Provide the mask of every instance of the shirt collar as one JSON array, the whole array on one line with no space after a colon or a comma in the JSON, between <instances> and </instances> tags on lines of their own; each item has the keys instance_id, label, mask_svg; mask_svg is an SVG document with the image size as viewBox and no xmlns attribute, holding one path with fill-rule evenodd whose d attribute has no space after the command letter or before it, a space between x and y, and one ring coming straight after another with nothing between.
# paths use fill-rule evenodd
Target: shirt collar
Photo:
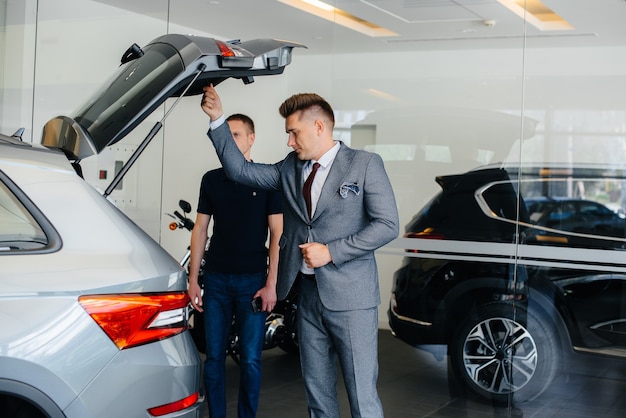
<instances>
[{"instance_id":1,"label":"shirt collar","mask_svg":"<svg viewBox=\"0 0 626 418\"><path fill-rule=\"evenodd\" d=\"M325 169L332 164L338 152L340 147L340 143L337 141L335 141L335 145L329 150L324 154L322 156L317 162L319 162L321 166ZM315 161L314 160L310 160L309 165L312 166L312 165Z\"/></svg>"}]
</instances>

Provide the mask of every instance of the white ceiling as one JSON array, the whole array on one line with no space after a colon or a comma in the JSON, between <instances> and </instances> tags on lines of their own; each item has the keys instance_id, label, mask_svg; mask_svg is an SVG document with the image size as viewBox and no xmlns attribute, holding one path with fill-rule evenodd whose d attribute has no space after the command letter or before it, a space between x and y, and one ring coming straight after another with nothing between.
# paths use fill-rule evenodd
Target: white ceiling
<instances>
[{"instance_id":1,"label":"white ceiling","mask_svg":"<svg viewBox=\"0 0 626 418\"><path fill-rule=\"evenodd\" d=\"M543 32L530 25L525 25L522 19L504 7L496 0L325 0L330 4L351 14L396 32L400 36L387 38L373 38L342 27L274 0L171 0L167 2L150 0L98 0L102 3L139 13L157 14L163 11L164 4L169 4L169 20L174 23L229 39L250 39L267 37L285 39L306 44L309 49L298 53L317 54L391 51L520 47L525 44L530 47L552 47L626 45L626 0L543 0L545 4L574 26L575 30ZM484 21L494 21L494 26L486 25Z\"/></svg>"}]
</instances>

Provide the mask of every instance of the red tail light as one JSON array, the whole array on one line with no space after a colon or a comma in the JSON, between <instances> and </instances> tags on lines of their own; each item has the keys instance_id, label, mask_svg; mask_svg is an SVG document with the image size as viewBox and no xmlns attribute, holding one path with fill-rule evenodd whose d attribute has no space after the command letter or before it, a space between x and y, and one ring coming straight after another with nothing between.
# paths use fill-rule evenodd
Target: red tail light
<instances>
[{"instance_id":1,"label":"red tail light","mask_svg":"<svg viewBox=\"0 0 626 418\"><path fill-rule=\"evenodd\" d=\"M178 411L182 410L191 406L198 400L198 394L197 392L181 400L160 406L148 409L148 412L153 416L160 416L172 413Z\"/></svg>"},{"instance_id":2,"label":"red tail light","mask_svg":"<svg viewBox=\"0 0 626 418\"><path fill-rule=\"evenodd\" d=\"M220 51L221 56L224 57L235 57L235 54L233 50L225 43L221 41L217 40L215 41Z\"/></svg>"},{"instance_id":3,"label":"red tail light","mask_svg":"<svg viewBox=\"0 0 626 418\"><path fill-rule=\"evenodd\" d=\"M427 228L422 231L416 232L408 232L404 234L404 238L412 238L431 239L443 240L446 236L442 233L436 232L431 228Z\"/></svg>"},{"instance_id":4,"label":"red tail light","mask_svg":"<svg viewBox=\"0 0 626 418\"><path fill-rule=\"evenodd\" d=\"M78 301L118 347L119 350L168 338L183 332L188 328L188 310L189 298L186 292L172 293L99 295L81 296Z\"/></svg>"},{"instance_id":5,"label":"red tail light","mask_svg":"<svg viewBox=\"0 0 626 418\"><path fill-rule=\"evenodd\" d=\"M404 234L404 238L413 238L430 239L441 240L445 239L445 235L441 233L435 233L432 228L426 228L425 230L417 232L408 232ZM416 249L407 249L406 252L411 252L415 253L420 252Z\"/></svg>"}]
</instances>

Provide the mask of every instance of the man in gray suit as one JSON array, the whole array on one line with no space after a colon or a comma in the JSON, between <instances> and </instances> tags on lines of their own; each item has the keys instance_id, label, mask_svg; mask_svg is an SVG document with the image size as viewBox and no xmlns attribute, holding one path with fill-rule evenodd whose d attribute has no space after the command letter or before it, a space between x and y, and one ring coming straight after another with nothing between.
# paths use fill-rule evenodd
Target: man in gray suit
<instances>
[{"instance_id":1,"label":"man in gray suit","mask_svg":"<svg viewBox=\"0 0 626 418\"><path fill-rule=\"evenodd\" d=\"M209 134L228 177L237 182L282 192L284 227L279 243L280 249L277 290L278 299L285 298L294 284L299 283L299 305L298 328L302 369L310 417L340 417L337 393L337 360L340 365L349 399L352 417L376 418L384 416L376 387L378 372L378 308L380 297L377 268L374 251L397 237L399 230L399 219L393 191L380 155L350 148L341 142L333 140L334 114L331 106L320 96L308 93L293 95L281 105L279 112L284 117L289 146L293 149L284 160L272 165L248 162L239 151L224 120L221 101L212 85L204 89L202 108L211 120ZM310 198L306 197L303 188L310 188ZM311 180L305 181L314 170Z\"/></svg>"}]
</instances>

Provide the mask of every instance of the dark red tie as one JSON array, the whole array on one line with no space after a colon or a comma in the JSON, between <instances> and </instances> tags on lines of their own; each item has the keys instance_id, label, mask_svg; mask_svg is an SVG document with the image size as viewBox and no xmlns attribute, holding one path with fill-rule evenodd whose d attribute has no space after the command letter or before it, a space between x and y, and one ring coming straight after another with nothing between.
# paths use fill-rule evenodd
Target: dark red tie
<instances>
[{"instance_id":1,"label":"dark red tie","mask_svg":"<svg viewBox=\"0 0 626 418\"><path fill-rule=\"evenodd\" d=\"M313 165L312 170L305 182L303 188L303 195L305 199L306 204L309 217L310 219L311 217L312 206L311 201L311 188L316 172L320 165L317 161Z\"/></svg>"}]
</instances>

